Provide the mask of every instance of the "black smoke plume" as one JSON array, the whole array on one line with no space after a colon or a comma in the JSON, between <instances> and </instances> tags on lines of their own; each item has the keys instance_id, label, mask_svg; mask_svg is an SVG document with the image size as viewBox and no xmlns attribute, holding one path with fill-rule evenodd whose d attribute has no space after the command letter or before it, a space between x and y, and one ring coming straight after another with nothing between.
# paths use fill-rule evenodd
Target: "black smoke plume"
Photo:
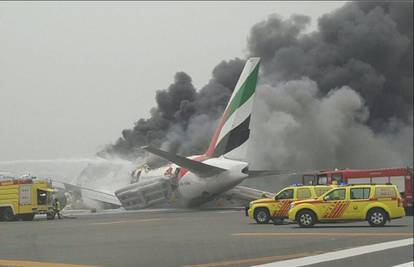
<instances>
[{"instance_id":1,"label":"black smoke plume","mask_svg":"<svg viewBox=\"0 0 414 267\"><path fill-rule=\"evenodd\" d=\"M277 16L272 16L252 28L248 44L251 54L262 57L265 77L272 82L295 80L305 76L317 82L322 93L327 94L330 90L346 85L351 87L363 97L370 112L369 122L371 126L381 127L383 122L392 117L402 118L407 122L411 116L413 103L412 76L413 67L412 56L412 16L413 4L408 2L383 2L379 3L362 2L358 3L349 3L332 13L326 14L319 19L319 31L309 34L302 34L306 26L310 21L309 17L295 15L286 21Z\"/></svg>"},{"instance_id":2,"label":"black smoke plume","mask_svg":"<svg viewBox=\"0 0 414 267\"><path fill-rule=\"evenodd\" d=\"M260 81L252 118L252 162L259 168L282 168L371 167L383 167L407 164L412 165L413 137L413 2L352 2L319 18L317 32L305 33L311 18L301 15L294 15L287 19L274 14L252 27L247 43L248 55L262 57ZM207 146L217 121L227 102L243 66L244 61L239 59L222 62L214 68L210 82L199 91L194 88L188 75L184 73L177 73L173 85L156 93L157 107L151 109L151 118L138 120L133 128L124 130L116 143L108 146L99 155L117 154L127 158L141 156L140 146L149 144L185 155L202 153Z\"/></svg>"},{"instance_id":3,"label":"black smoke plume","mask_svg":"<svg viewBox=\"0 0 414 267\"><path fill-rule=\"evenodd\" d=\"M163 146L163 148L173 152L186 155L203 152L208 146L208 141L214 129L214 124L223 111L232 92L244 65L244 61L240 59L236 58L228 61L223 61L216 66L212 73L212 77L208 84L198 91L194 87L190 76L183 72L177 73L173 83L167 89L156 91L156 97L157 107L152 108L150 118L146 119L139 119L132 129L126 129L122 131L122 136L117 140L115 144L109 145L102 151L97 154L106 158L110 155L116 155L123 158L132 159L143 156L143 153L140 147L149 144L158 147Z\"/></svg>"}]
</instances>

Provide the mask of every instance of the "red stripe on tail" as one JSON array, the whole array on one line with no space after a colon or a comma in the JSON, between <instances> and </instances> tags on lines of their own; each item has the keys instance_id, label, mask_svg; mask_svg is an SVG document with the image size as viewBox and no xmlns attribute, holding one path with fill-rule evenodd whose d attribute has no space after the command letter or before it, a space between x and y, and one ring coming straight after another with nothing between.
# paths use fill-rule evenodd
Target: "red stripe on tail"
<instances>
[{"instance_id":1,"label":"red stripe on tail","mask_svg":"<svg viewBox=\"0 0 414 267\"><path fill-rule=\"evenodd\" d=\"M214 153L215 148L221 131L227 119L228 110L225 110L225 111L218 125L212 138L209 146L206 152L205 153L206 156L211 157Z\"/></svg>"}]
</instances>

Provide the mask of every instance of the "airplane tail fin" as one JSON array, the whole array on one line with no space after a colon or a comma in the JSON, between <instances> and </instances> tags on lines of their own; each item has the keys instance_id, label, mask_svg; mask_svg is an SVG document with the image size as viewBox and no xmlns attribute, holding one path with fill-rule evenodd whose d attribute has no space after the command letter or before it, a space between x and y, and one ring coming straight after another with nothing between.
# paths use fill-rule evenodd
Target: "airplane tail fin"
<instances>
[{"instance_id":1,"label":"airplane tail fin","mask_svg":"<svg viewBox=\"0 0 414 267\"><path fill-rule=\"evenodd\" d=\"M250 133L249 127L250 123L251 111L257 82L260 58L249 58L246 63L222 117L212 139L208 149L205 154L210 157L216 157L223 156L226 158L240 160L246 160L247 154L248 141Z\"/></svg>"}]
</instances>

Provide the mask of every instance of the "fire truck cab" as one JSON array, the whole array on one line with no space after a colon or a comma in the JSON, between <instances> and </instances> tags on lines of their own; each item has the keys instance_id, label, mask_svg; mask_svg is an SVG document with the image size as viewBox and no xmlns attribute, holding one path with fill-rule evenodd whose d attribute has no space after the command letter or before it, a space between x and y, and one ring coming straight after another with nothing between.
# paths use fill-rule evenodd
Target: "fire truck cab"
<instances>
[{"instance_id":1,"label":"fire truck cab","mask_svg":"<svg viewBox=\"0 0 414 267\"><path fill-rule=\"evenodd\" d=\"M52 200L52 192L54 192L50 182L45 180L21 179L14 179L0 180L0 220L11 221L20 219L28 221L33 220L35 214L47 214L49 220L53 214L54 215Z\"/></svg>"},{"instance_id":2,"label":"fire truck cab","mask_svg":"<svg viewBox=\"0 0 414 267\"><path fill-rule=\"evenodd\" d=\"M312 184L317 185L323 185L335 183L339 184L343 183L350 184L386 184L388 183L396 185L400 193L403 200L403 206L406 210L406 214L412 214L413 210L413 169L409 167L403 168L395 168L373 169L360 170L358 169L346 169L324 170L317 173L310 173L302 176L302 183L306 185Z\"/></svg>"}]
</instances>

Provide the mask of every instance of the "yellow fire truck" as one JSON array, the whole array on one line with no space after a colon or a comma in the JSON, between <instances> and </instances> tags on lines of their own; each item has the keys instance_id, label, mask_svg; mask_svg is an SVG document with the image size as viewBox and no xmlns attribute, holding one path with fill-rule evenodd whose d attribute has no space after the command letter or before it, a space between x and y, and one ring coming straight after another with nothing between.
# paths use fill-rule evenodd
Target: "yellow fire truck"
<instances>
[{"instance_id":1,"label":"yellow fire truck","mask_svg":"<svg viewBox=\"0 0 414 267\"><path fill-rule=\"evenodd\" d=\"M35 214L47 214L47 219L53 219L55 214L54 215L52 200L52 195L53 189L50 182L45 180L19 179L9 179L7 180L0 180L0 221L11 221L21 219L27 221L33 220Z\"/></svg>"}]
</instances>

